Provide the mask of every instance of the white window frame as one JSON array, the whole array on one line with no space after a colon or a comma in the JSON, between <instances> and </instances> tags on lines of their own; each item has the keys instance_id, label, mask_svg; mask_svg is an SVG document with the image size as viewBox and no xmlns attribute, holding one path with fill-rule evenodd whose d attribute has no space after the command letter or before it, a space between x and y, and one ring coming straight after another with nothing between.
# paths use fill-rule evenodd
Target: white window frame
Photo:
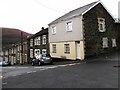
<instances>
[{"instance_id":1,"label":"white window frame","mask_svg":"<svg viewBox=\"0 0 120 90\"><path fill-rule=\"evenodd\" d=\"M33 58L33 49L30 49L30 58Z\"/></svg>"},{"instance_id":2,"label":"white window frame","mask_svg":"<svg viewBox=\"0 0 120 90\"><path fill-rule=\"evenodd\" d=\"M47 49L42 49L42 54L47 54ZM43 53L44 52L46 53Z\"/></svg>"},{"instance_id":3,"label":"white window frame","mask_svg":"<svg viewBox=\"0 0 120 90\"><path fill-rule=\"evenodd\" d=\"M64 51L65 49L64 53L69 54L70 54L70 44L64 44Z\"/></svg>"},{"instance_id":4,"label":"white window frame","mask_svg":"<svg viewBox=\"0 0 120 90\"><path fill-rule=\"evenodd\" d=\"M66 29L69 33L70 32L73 30L73 26L72 21L70 21L66 23Z\"/></svg>"},{"instance_id":5,"label":"white window frame","mask_svg":"<svg viewBox=\"0 0 120 90\"><path fill-rule=\"evenodd\" d=\"M52 29L52 34L56 34L56 26L53 26Z\"/></svg>"},{"instance_id":6,"label":"white window frame","mask_svg":"<svg viewBox=\"0 0 120 90\"><path fill-rule=\"evenodd\" d=\"M33 39L30 39L30 45L32 48L33 44Z\"/></svg>"},{"instance_id":7,"label":"white window frame","mask_svg":"<svg viewBox=\"0 0 120 90\"><path fill-rule=\"evenodd\" d=\"M105 32L106 31L105 26L105 18L98 18L98 20L99 32ZM101 28L101 24L103 29L103 31ZM101 22L101 20L102 20L102 21Z\"/></svg>"},{"instance_id":8,"label":"white window frame","mask_svg":"<svg viewBox=\"0 0 120 90\"><path fill-rule=\"evenodd\" d=\"M43 35L42 38L42 44L45 45L46 43L46 38L47 40L46 35Z\"/></svg>"},{"instance_id":9,"label":"white window frame","mask_svg":"<svg viewBox=\"0 0 120 90\"><path fill-rule=\"evenodd\" d=\"M117 39L112 39L112 47L117 47L116 40Z\"/></svg>"},{"instance_id":10,"label":"white window frame","mask_svg":"<svg viewBox=\"0 0 120 90\"><path fill-rule=\"evenodd\" d=\"M34 41L34 45L40 45L40 36L39 36L35 38Z\"/></svg>"},{"instance_id":11,"label":"white window frame","mask_svg":"<svg viewBox=\"0 0 120 90\"><path fill-rule=\"evenodd\" d=\"M107 37L103 37L102 41L103 39L103 48L108 48L108 38Z\"/></svg>"},{"instance_id":12,"label":"white window frame","mask_svg":"<svg viewBox=\"0 0 120 90\"><path fill-rule=\"evenodd\" d=\"M36 58L37 60L39 58L41 54L40 49L35 49L34 51L34 55Z\"/></svg>"}]
</instances>

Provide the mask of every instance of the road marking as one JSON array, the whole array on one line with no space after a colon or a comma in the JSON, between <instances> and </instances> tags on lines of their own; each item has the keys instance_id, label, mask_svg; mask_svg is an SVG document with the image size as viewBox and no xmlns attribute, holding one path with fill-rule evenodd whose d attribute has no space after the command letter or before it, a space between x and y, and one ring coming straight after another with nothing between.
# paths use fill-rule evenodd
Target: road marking
<instances>
[{"instance_id":1,"label":"road marking","mask_svg":"<svg viewBox=\"0 0 120 90\"><path fill-rule=\"evenodd\" d=\"M2 67L2 69L15 69L17 67Z\"/></svg>"},{"instance_id":2,"label":"road marking","mask_svg":"<svg viewBox=\"0 0 120 90\"><path fill-rule=\"evenodd\" d=\"M29 72L26 73L28 74L33 73L31 72L33 71L29 71Z\"/></svg>"},{"instance_id":3,"label":"road marking","mask_svg":"<svg viewBox=\"0 0 120 90\"><path fill-rule=\"evenodd\" d=\"M16 67L19 69L28 69L30 67Z\"/></svg>"},{"instance_id":4,"label":"road marking","mask_svg":"<svg viewBox=\"0 0 120 90\"><path fill-rule=\"evenodd\" d=\"M46 67L48 66L40 66L36 67L33 68L37 69L48 68Z\"/></svg>"},{"instance_id":5,"label":"road marking","mask_svg":"<svg viewBox=\"0 0 120 90\"><path fill-rule=\"evenodd\" d=\"M34 73L38 71L33 71L33 73Z\"/></svg>"},{"instance_id":6,"label":"road marking","mask_svg":"<svg viewBox=\"0 0 120 90\"><path fill-rule=\"evenodd\" d=\"M58 67L65 67L69 65L67 64L65 65L58 65Z\"/></svg>"},{"instance_id":7,"label":"road marking","mask_svg":"<svg viewBox=\"0 0 120 90\"><path fill-rule=\"evenodd\" d=\"M59 66L52 66L50 67L46 67L49 69L57 68Z\"/></svg>"},{"instance_id":8,"label":"road marking","mask_svg":"<svg viewBox=\"0 0 120 90\"><path fill-rule=\"evenodd\" d=\"M42 71L49 69L47 68L44 68L42 69L39 70Z\"/></svg>"},{"instance_id":9,"label":"road marking","mask_svg":"<svg viewBox=\"0 0 120 90\"><path fill-rule=\"evenodd\" d=\"M1 83L4 85L8 84L7 83L6 81L5 83Z\"/></svg>"}]
</instances>

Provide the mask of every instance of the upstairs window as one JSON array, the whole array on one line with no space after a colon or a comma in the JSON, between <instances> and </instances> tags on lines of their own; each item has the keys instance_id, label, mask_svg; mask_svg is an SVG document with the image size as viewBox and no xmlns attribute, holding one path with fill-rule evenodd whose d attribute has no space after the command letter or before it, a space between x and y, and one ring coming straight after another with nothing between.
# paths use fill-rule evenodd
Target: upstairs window
<instances>
[{"instance_id":1,"label":"upstairs window","mask_svg":"<svg viewBox=\"0 0 120 90\"><path fill-rule=\"evenodd\" d=\"M40 45L40 35L38 38L37 36L34 40L35 45Z\"/></svg>"},{"instance_id":2,"label":"upstairs window","mask_svg":"<svg viewBox=\"0 0 120 90\"><path fill-rule=\"evenodd\" d=\"M46 43L46 35L43 35L42 38L42 44L45 45Z\"/></svg>"},{"instance_id":3,"label":"upstairs window","mask_svg":"<svg viewBox=\"0 0 120 90\"><path fill-rule=\"evenodd\" d=\"M108 39L109 38L105 37L103 39L103 48L108 48Z\"/></svg>"},{"instance_id":4,"label":"upstairs window","mask_svg":"<svg viewBox=\"0 0 120 90\"><path fill-rule=\"evenodd\" d=\"M54 27L56 26L52 27L52 34L56 34L56 27Z\"/></svg>"},{"instance_id":5,"label":"upstairs window","mask_svg":"<svg viewBox=\"0 0 120 90\"><path fill-rule=\"evenodd\" d=\"M30 39L30 45L32 48L33 44L33 39Z\"/></svg>"},{"instance_id":6,"label":"upstairs window","mask_svg":"<svg viewBox=\"0 0 120 90\"><path fill-rule=\"evenodd\" d=\"M103 18L98 18L98 24L100 33L101 32L105 32L106 31L105 28L105 19Z\"/></svg>"},{"instance_id":7,"label":"upstairs window","mask_svg":"<svg viewBox=\"0 0 120 90\"><path fill-rule=\"evenodd\" d=\"M72 31L72 22L67 22L67 31Z\"/></svg>"}]
</instances>

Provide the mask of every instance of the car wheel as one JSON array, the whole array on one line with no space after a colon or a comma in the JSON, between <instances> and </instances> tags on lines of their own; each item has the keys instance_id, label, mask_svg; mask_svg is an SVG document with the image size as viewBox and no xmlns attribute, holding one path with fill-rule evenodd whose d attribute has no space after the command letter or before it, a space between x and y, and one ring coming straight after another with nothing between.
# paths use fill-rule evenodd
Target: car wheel
<instances>
[{"instance_id":1,"label":"car wheel","mask_svg":"<svg viewBox=\"0 0 120 90\"><path fill-rule=\"evenodd\" d=\"M33 67L35 65L33 61L32 64Z\"/></svg>"},{"instance_id":2,"label":"car wheel","mask_svg":"<svg viewBox=\"0 0 120 90\"><path fill-rule=\"evenodd\" d=\"M40 67L41 63L40 60L38 64Z\"/></svg>"}]
</instances>

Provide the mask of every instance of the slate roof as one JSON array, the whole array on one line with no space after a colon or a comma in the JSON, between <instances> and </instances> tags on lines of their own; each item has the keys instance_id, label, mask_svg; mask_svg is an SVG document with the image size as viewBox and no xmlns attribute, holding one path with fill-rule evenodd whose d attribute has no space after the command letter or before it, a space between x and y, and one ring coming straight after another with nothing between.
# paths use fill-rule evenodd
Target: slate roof
<instances>
[{"instance_id":1,"label":"slate roof","mask_svg":"<svg viewBox=\"0 0 120 90\"><path fill-rule=\"evenodd\" d=\"M97 1L92 3L91 3L84 6L71 11L62 16L49 24L49 25L54 24L58 22L66 20L74 17L81 16L85 11L89 9L93 6L99 2Z\"/></svg>"}]
</instances>

